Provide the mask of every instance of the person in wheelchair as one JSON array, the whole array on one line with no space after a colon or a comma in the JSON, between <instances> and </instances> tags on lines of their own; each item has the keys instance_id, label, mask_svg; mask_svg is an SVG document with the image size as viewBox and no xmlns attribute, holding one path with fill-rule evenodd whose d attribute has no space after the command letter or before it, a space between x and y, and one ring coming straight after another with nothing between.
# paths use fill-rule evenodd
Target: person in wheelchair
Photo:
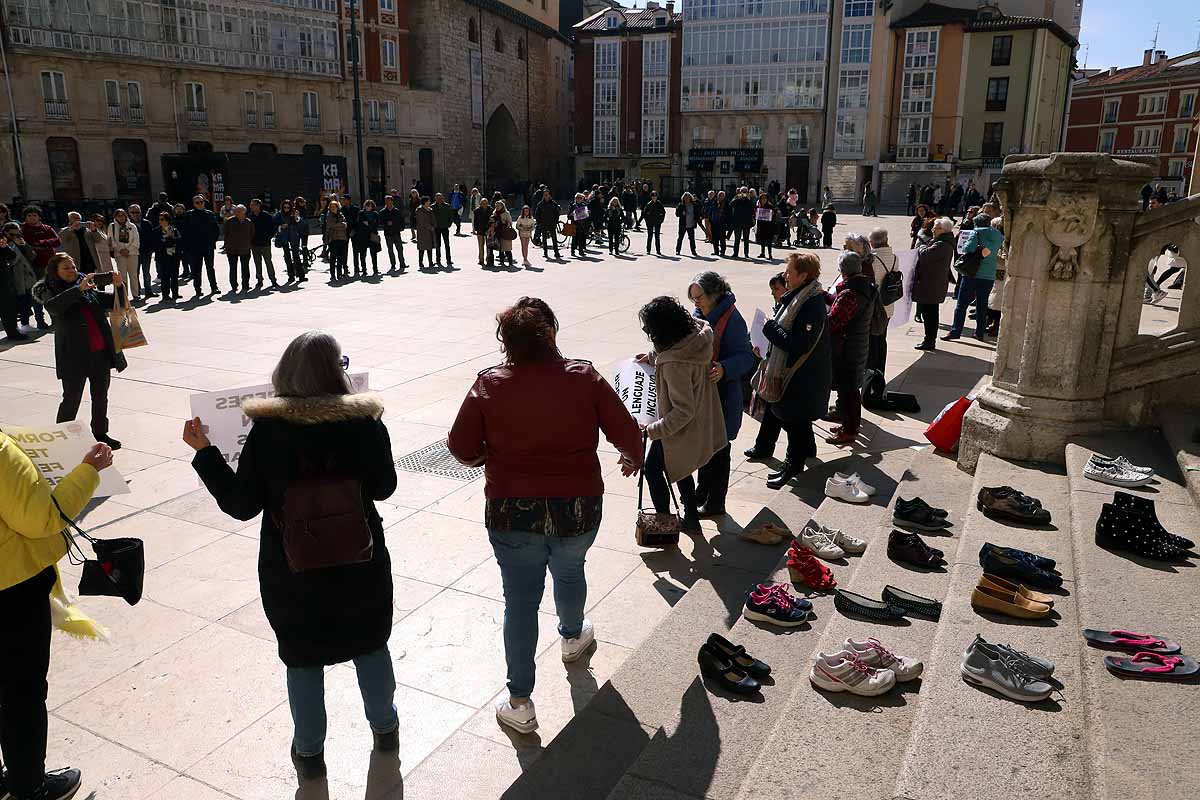
<instances>
[{"instance_id":1,"label":"person in wheelchair","mask_svg":"<svg viewBox=\"0 0 1200 800\"><path fill-rule=\"evenodd\" d=\"M822 235L817 223L817 214L815 210L810 210L797 212L798 219L797 232L800 246L808 248L815 248L821 245Z\"/></svg>"}]
</instances>

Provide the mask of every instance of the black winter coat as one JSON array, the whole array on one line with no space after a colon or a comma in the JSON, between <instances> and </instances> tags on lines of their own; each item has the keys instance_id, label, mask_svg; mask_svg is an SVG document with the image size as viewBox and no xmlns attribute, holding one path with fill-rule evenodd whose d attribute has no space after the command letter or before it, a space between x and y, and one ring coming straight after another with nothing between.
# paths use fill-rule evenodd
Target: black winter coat
<instances>
[{"instance_id":1,"label":"black winter coat","mask_svg":"<svg viewBox=\"0 0 1200 800\"><path fill-rule=\"evenodd\" d=\"M787 350L789 366L811 349L811 354L790 381L782 398L770 407L775 416L784 422L811 422L827 415L831 386L831 351L826 306L823 294L817 293L808 299L800 309L789 331L773 320L768 320L764 328L764 334L772 346ZM780 300L779 309L785 309L802 289L788 291ZM813 342L819 331L820 339Z\"/></svg>"},{"instance_id":2,"label":"black winter coat","mask_svg":"<svg viewBox=\"0 0 1200 800\"><path fill-rule=\"evenodd\" d=\"M214 250L221 233L221 225L216 215L207 209L193 208L184 213L182 220L172 215L172 223L178 227L182 236L182 245L186 250L203 253ZM159 227L159 217L155 215L149 220L155 228Z\"/></svg>"},{"instance_id":3,"label":"black winter coat","mask_svg":"<svg viewBox=\"0 0 1200 800\"><path fill-rule=\"evenodd\" d=\"M737 196L730 202L732 213L732 221L734 226L740 228L747 228L753 225L755 204L749 197L743 196Z\"/></svg>"},{"instance_id":4,"label":"black winter coat","mask_svg":"<svg viewBox=\"0 0 1200 800\"><path fill-rule=\"evenodd\" d=\"M556 227L562 211L557 203L552 199L539 201L534 212L538 227L544 230L550 230Z\"/></svg>"},{"instance_id":5,"label":"black winter coat","mask_svg":"<svg viewBox=\"0 0 1200 800\"><path fill-rule=\"evenodd\" d=\"M840 331L831 329L832 388L841 391L857 391L861 386L869 350L869 336L876 292L873 282L863 273L844 280L838 289L838 296L851 292L857 295L858 304L856 312Z\"/></svg>"},{"instance_id":6,"label":"black winter coat","mask_svg":"<svg viewBox=\"0 0 1200 800\"><path fill-rule=\"evenodd\" d=\"M384 408L377 394L367 394L296 398L274 398L249 400L241 408L253 421L235 472L215 446L197 451L191 464L223 512L239 520L249 520L262 512L258 569L263 607L278 641L279 657L290 668L337 664L374 651L386 644L392 626L393 586L382 522L373 502L393 495L397 482L388 433L380 418ZM338 470L361 480L363 505L375 545L370 562L293 574L287 563L276 516L280 513L291 472L300 456L323 463L331 456Z\"/></svg>"},{"instance_id":7,"label":"black winter coat","mask_svg":"<svg viewBox=\"0 0 1200 800\"><path fill-rule=\"evenodd\" d=\"M656 199L648 202L645 206L643 214L643 218L648 224L655 225L661 225L664 220L666 215L665 208L661 201Z\"/></svg>"},{"instance_id":8,"label":"black winter coat","mask_svg":"<svg viewBox=\"0 0 1200 800\"><path fill-rule=\"evenodd\" d=\"M54 340L56 376L61 379L87 374L90 353L88 326L84 316L86 306L93 314L105 343L105 352L112 368L122 372L127 365L124 355L115 351L111 328L107 320L107 313L115 307L117 296L113 293L94 290L85 292L80 287L85 276L80 275L74 284L68 284L56 278L48 278L38 282L32 289L33 298L49 312L54 329Z\"/></svg>"},{"instance_id":9,"label":"black winter coat","mask_svg":"<svg viewBox=\"0 0 1200 800\"><path fill-rule=\"evenodd\" d=\"M914 271L910 295L913 303L932 304L941 304L946 298L950 280L950 269L956 253L956 241L953 233L941 233L928 244L918 247L917 263Z\"/></svg>"}]
</instances>

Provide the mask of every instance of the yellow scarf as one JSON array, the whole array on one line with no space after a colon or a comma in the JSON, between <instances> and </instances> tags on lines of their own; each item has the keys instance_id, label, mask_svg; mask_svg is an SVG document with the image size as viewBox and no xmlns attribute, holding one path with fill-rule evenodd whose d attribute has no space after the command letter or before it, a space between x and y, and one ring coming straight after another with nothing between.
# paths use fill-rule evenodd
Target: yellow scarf
<instances>
[{"instance_id":1,"label":"yellow scarf","mask_svg":"<svg viewBox=\"0 0 1200 800\"><path fill-rule=\"evenodd\" d=\"M110 634L107 628L90 618L76 605L72 602L66 593L57 565L55 565L55 582L49 597L53 626L75 638L105 641L110 641Z\"/></svg>"}]
</instances>

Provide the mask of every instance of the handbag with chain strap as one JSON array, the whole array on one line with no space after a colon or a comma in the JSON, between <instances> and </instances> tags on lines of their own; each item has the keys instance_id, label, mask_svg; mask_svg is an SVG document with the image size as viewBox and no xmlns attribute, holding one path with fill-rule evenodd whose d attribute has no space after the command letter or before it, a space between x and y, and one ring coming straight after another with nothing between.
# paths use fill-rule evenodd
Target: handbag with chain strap
<instances>
[{"instance_id":1,"label":"handbag with chain strap","mask_svg":"<svg viewBox=\"0 0 1200 800\"><path fill-rule=\"evenodd\" d=\"M675 511L662 513L643 510L643 490L645 478L644 462L639 474L638 509L635 536L637 544L642 547L653 548L666 548L678 545L682 525L678 512L678 504L673 489L668 480L668 486ZM645 448L646 438L644 434L643 447Z\"/></svg>"}]
</instances>

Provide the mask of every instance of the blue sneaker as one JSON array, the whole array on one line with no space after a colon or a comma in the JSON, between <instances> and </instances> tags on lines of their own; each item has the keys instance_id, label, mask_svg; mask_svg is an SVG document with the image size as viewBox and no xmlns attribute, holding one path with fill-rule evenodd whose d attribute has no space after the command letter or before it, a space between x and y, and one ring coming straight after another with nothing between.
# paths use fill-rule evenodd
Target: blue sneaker
<instances>
[{"instance_id":1,"label":"blue sneaker","mask_svg":"<svg viewBox=\"0 0 1200 800\"><path fill-rule=\"evenodd\" d=\"M805 623L812 608L811 602L794 596L781 584L760 584L748 592L743 615L748 620L768 623L782 627L796 627Z\"/></svg>"}]
</instances>

